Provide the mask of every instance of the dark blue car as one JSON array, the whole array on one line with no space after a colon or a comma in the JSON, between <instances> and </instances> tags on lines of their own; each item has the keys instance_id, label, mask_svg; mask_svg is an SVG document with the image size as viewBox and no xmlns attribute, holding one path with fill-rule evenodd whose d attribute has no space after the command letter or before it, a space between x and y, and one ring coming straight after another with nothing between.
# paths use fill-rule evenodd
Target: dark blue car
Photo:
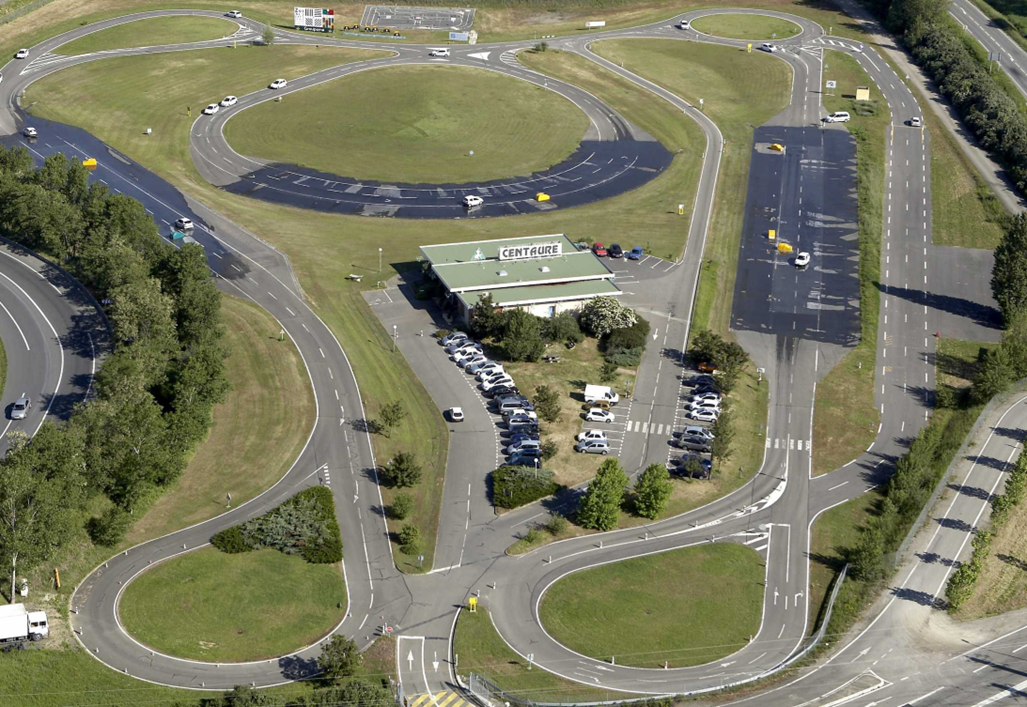
<instances>
[{"instance_id":1,"label":"dark blue car","mask_svg":"<svg viewBox=\"0 0 1027 707\"><path fill-rule=\"evenodd\" d=\"M644 254L644 249L636 245L627 255L627 259L638 260L642 258Z\"/></svg>"}]
</instances>

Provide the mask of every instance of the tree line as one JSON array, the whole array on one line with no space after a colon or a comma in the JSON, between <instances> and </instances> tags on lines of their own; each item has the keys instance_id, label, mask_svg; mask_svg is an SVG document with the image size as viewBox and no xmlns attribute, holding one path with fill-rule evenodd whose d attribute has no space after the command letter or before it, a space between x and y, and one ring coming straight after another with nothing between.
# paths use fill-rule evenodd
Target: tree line
<instances>
[{"instance_id":1,"label":"tree line","mask_svg":"<svg viewBox=\"0 0 1027 707\"><path fill-rule=\"evenodd\" d=\"M32 249L64 267L104 305L113 336L111 350L94 377L93 396L76 406L65 425L44 424L32 440L15 435L0 466L0 551L14 573L48 559L72 536L75 513L94 494L105 494L114 505L87 525L94 542L112 546L120 541L130 524L131 514L143 498L168 487L179 477L195 444L205 437L211 424L213 405L224 400L228 389L219 294L211 278L202 247L193 244L177 249L163 242L153 219L139 202L88 180L88 173L78 161L56 153L36 169L27 150L0 148L0 235Z\"/></svg>"},{"instance_id":2,"label":"tree line","mask_svg":"<svg viewBox=\"0 0 1027 707\"><path fill-rule=\"evenodd\" d=\"M964 33L948 16L949 0L861 0L882 19L890 30L899 35L916 62L936 84L939 90L951 103L984 148L1006 167L1013 181L1021 192L1027 194L1027 118L1019 111L1015 102L996 82L989 73L989 67L977 57Z\"/></svg>"}]
</instances>

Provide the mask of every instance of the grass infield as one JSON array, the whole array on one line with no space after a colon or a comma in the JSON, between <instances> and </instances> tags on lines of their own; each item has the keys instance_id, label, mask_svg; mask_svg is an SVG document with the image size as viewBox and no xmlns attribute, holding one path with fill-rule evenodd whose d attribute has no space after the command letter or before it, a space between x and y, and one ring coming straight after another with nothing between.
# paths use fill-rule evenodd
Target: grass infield
<instances>
[{"instance_id":1,"label":"grass infield","mask_svg":"<svg viewBox=\"0 0 1027 707\"><path fill-rule=\"evenodd\" d=\"M790 38L800 33L801 28L793 22L775 17L760 15L726 13L705 16L694 20L691 24L694 29L703 33L719 37L747 40L768 40Z\"/></svg>"},{"instance_id":2,"label":"grass infield","mask_svg":"<svg viewBox=\"0 0 1027 707\"><path fill-rule=\"evenodd\" d=\"M693 666L717 660L744 647L760 626L765 566L754 550L730 542L686 548L622 561L574 573L550 586L544 595L539 610L541 622L551 636L573 651L604 661L614 658L618 664L652 668Z\"/></svg>"},{"instance_id":3,"label":"grass infield","mask_svg":"<svg viewBox=\"0 0 1027 707\"><path fill-rule=\"evenodd\" d=\"M283 655L311 644L329 632L345 615L346 589L340 564L311 564L296 556L269 549L228 555L209 546L159 564L128 584L119 601L119 616L127 631L136 639L154 650L187 659L223 662L253 661Z\"/></svg>"},{"instance_id":4,"label":"grass infield","mask_svg":"<svg viewBox=\"0 0 1027 707\"><path fill-rule=\"evenodd\" d=\"M77 55L106 50L195 42L216 39L232 35L238 29L238 25L230 21L208 17L182 16L168 16L134 21L89 34L55 49L54 54Z\"/></svg>"},{"instance_id":5,"label":"grass infield","mask_svg":"<svg viewBox=\"0 0 1027 707\"><path fill-rule=\"evenodd\" d=\"M558 164L576 150L589 124L587 116L571 102L550 90L494 72L465 67L432 65L385 68L361 72L306 89L280 102L268 101L240 113L225 124L225 136L234 149L243 154L284 163L292 163L338 175L395 183L467 183L529 174ZM360 95L369 100L353 100Z\"/></svg>"}]
</instances>

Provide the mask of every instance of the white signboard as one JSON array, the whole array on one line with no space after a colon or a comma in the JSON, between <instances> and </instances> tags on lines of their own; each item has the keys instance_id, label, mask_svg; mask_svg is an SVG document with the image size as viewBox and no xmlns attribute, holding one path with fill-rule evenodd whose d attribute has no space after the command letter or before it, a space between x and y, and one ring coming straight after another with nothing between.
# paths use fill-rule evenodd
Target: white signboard
<instances>
[{"instance_id":1,"label":"white signboard","mask_svg":"<svg viewBox=\"0 0 1027 707\"><path fill-rule=\"evenodd\" d=\"M834 80L827 80L826 83L826 88L831 89L832 89L836 88L836 81Z\"/></svg>"},{"instance_id":2,"label":"white signboard","mask_svg":"<svg viewBox=\"0 0 1027 707\"><path fill-rule=\"evenodd\" d=\"M586 29L606 27L606 21L586 21Z\"/></svg>"},{"instance_id":3,"label":"white signboard","mask_svg":"<svg viewBox=\"0 0 1027 707\"><path fill-rule=\"evenodd\" d=\"M307 31L328 32L334 32L334 10L327 8L294 7L294 28Z\"/></svg>"},{"instance_id":4,"label":"white signboard","mask_svg":"<svg viewBox=\"0 0 1027 707\"><path fill-rule=\"evenodd\" d=\"M498 252L500 260L512 260L555 257L562 254L562 242L551 242L549 243L539 243L526 245L501 247Z\"/></svg>"}]
</instances>

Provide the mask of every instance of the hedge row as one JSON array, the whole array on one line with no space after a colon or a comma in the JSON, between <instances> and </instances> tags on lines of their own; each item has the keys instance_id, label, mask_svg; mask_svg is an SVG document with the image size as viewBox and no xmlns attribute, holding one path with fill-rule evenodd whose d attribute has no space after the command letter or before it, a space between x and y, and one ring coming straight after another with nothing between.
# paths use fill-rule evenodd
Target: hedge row
<instances>
[{"instance_id":1,"label":"hedge row","mask_svg":"<svg viewBox=\"0 0 1027 707\"><path fill-rule=\"evenodd\" d=\"M492 474L493 500L494 506L510 509L519 507L556 493L561 488L553 479L554 475L550 470L519 466L499 467Z\"/></svg>"}]
</instances>

